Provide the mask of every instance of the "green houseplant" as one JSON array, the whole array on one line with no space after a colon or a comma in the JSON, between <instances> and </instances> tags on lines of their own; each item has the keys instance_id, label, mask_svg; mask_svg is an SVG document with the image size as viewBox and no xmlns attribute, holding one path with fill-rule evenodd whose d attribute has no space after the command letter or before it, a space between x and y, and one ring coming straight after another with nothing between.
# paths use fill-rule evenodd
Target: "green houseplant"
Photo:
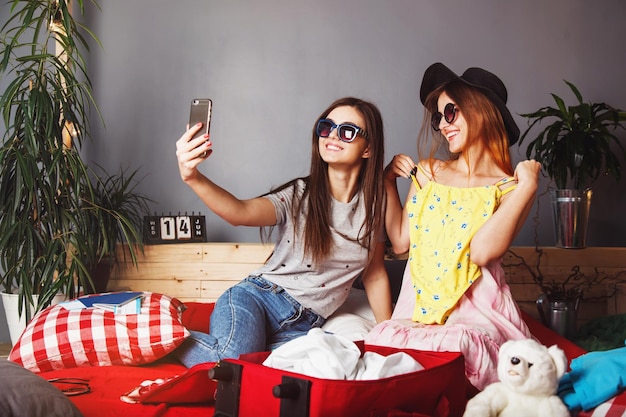
<instances>
[{"instance_id":1,"label":"green houseplant","mask_svg":"<svg viewBox=\"0 0 626 417\"><path fill-rule=\"evenodd\" d=\"M148 203L153 200L136 191L138 170L120 169L118 173L110 174L100 167L99 172L93 172L92 181L93 199L86 199L83 208L85 216L85 225L81 230L85 233L84 240L89 247L86 254L85 263L89 271L91 282L87 281L85 291L91 293L104 292L106 288L112 268L119 263L120 254L117 249L118 243L126 242L126 251L120 252L123 257L129 256L133 264L137 266L137 251L143 251L142 233L141 235L143 217L149 213Z\"/></svg>"},{"instance_id":2,"label":"green houseplant","mask_svg":"<svg viewBox=\"0 0 626 417\"><path fill-rule=\"evenodd\" d=\"M540 205L541 199L539 198L532 218L534 226L534 252L524 257L512 249L508 249L509 260L503 263L503 267L520 267L527 272L539 290L536 305L540 318L543 324L565 337L572 338L577 334L577 323L578 307L581 302L614 297L617 291L617 285L626 282L626 270L608 273L595 268L591 271L582 269L579 265L572 265L567 275L544 274L542 267L542 262L546 253L540 245L538 237ZM607 291L600 295L597 293L603 289ZM547 194L549 190L545 190L540 196Z\"/></svg>"},{"instance_id":3,"label":"green houseplant","mask_svg":"<svg viewBox=\"0 0 626 417\"><path fill-rule=\"evenodd\" d=\"M577 87L570 82L565 81L577 100L576 104L567 106L562 98L552 93L556 107L546 106L534 112L520 115L529 119L529 125L520 138L520 147L535 125L544 121L548 122L528 144L526 150L526 156L540 162L545 173L554 183L556 188L553 192L553 205L555 217L555 230L558 247L585 247L588 215L592 193L590 186L602 175L608 175L619 181L621 174L621 162L626 156L626 151L614 132L619 127L624 128L623 122L626 121L626 113L607 104L585 102Z\"/></svg>"},{"instance_id":4,"label":"green houseplant","mask_svg":"<svg viewBox=\"0 0 626 417\"><path fill-rule=\"evenodd\" d=\"M0 97L0 110L5 129L0 150L0 267L1 271L0 286L5 293L17 293L19 315L24 314L27 322L34 312L48 305L59 292L71 297L76 294L75 278L83 284L90 279L80 256L73 254L87 250L77 231L83 220L81 209L83 197L92 195L87 169L78 151L88 131L87 113L92 102L91 84L87 75L81 51L88 51L88 45L71 13L69 4L64 0L42 0L34 1L14 0L11 4L11 12L1 31L0 74L9 85ZM83 0L75 0L82 12Z\"/></svg>"},{"instance_id":5,"label":"green houseplant","mask_svg":"<svg viewBox=\"0 0 626 417\"><path fill-rule=\"evenodd\" d=\"M141 250L141 214L147 214L147 198L135 191L137 171L112 174L91 170L81 158L79 151L90 130L88 121L89 109L98 110L92 95L91 85L81 51L89 51L89 46L82 34L86 33L98 43L96 36L73 18L69 1L64 0L12 0L11 13L1 30L0 75L9 85L0 97L0 111L5 129L0 149L0 292L17 300L15 308L21 321L13 332L11 321L9 325L12 340L16 340L20 330L33 314L50 304L59 294L72 298L82 289L94 289L92 277L102 260L114 265L117 260L116 244L121 240L129 242L128 253L136 266L136 250ZM75 0L74 3L83 14L84 0ZM3 301L8 322L12 312Z\"/></svg>"}]
</instances>

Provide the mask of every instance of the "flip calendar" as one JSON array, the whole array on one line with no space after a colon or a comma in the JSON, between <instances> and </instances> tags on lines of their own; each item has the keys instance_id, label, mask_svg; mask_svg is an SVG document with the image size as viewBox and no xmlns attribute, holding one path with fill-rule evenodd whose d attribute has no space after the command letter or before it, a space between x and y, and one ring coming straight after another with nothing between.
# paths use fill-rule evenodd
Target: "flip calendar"
<instances>
[{"instance_id":1,"label":"flip calendar","mask_svg":"<svg viewBox=\"0 0 626 417\"><path fill-rule=\"evenodd\" d=\"M144 217L144 244L150 244L173 243L198 242L206 242L206 223L205 216L201 215L196 215L192 213L192 215L185 214L171 215L157 215Z\"/></svg>"}]
</instances>

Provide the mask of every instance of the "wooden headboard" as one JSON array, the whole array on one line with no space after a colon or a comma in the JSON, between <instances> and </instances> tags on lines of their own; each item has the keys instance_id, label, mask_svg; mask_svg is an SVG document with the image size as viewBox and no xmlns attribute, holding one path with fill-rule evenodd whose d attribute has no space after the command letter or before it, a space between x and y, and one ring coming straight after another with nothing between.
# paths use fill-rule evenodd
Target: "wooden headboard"
<instances>
[{"instance_id":1,"label":"wooden headboard","mask_svg":"<svg viewBox=\"0 0 626 417\"><path fill-rule=\"evenodd\" d=\"M109 286L109 290L124 289L165 293L185 301L214 301L224 290L245 277L264 262L272 252L274 246L257 243L186 243L178 244L144 245L144 255L139 258L139 267L135 268L129 260L114 270ZM592 272L595 266L606 273L626 269L626 248L597 248L577 249L541 248L545 251L542 260L542 271L548 280L565 278L570 272L573 265L579 265L583 270ZM507 281L516 300L524 311L537 318L535 303L540 291L527 270L520 266L506 266L516 262L512 255L506 255L503 260ZM622 285L617 294L611 298L582 304L578 320L582 322L607 314L626 313L626 285ZM515 247L511 249L532 264L536 255L534 247ZM605 294L607 290L604 285L593 289L593 295ZM118 250L121 257L125 246L119 246Z\"/></svg>"},{"instance_id":2,"label":"wooden headboard","mask_svg":"<svg viewBox=\"0 0 626 417\"><path fill-rule=\"evenodd\" d=\"M251 243L188 243L182 244L144 245L144 255L140 256L138 268L133 267L126 251L126 261L118 268L114 268L108 288L158 292L170 295L185 301L214 301L226 289L247 276L252 271L263 264L273 250L273 245L267 245ZM124 256L124 246L119 246L118 251L119 256Z\"/></svg>"}]
</instances>

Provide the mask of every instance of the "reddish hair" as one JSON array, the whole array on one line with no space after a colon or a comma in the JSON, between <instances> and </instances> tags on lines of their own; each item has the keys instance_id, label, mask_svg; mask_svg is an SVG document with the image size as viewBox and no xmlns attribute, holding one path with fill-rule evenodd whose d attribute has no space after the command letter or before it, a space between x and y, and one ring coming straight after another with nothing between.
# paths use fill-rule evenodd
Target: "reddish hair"
<instances>
[{"instance_id":1,"label":"reddish hair","mask_svg":"<svg viewBox=\"0 0 626 417\"><path fill-rule=\"evenodd\" d=\"M463 114L468 126L468 144L481 142L485 150L492 158L498 167L508 175L514 174L508 143L508 138L503 119L497 107L477 88L470 86L461 80L457 79L437 88L430 93L425 101L425 113L420 136L418 153L429 156L431 172L434 176L433 162L435 157L444 153L452 160L457 159L460 155L453 155L449 153L447 142L444 141L442 135L434 135L428 133L432 131L430 120L433 113L437 111L437 102L440 95L445 92L454 102ZM428 141L431 135L433 140ZM426 143L430 143L429 148Z\"/></svg>"}]
</instances>

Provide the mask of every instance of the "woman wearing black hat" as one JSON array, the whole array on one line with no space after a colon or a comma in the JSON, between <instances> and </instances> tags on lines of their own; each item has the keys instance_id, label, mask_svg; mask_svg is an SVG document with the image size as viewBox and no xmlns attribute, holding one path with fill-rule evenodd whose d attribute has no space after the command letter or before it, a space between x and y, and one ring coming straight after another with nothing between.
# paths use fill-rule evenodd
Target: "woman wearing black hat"
<instances>
[{"instance_id":1,"label":"woman wearing black hat","mask_svg":"<svg viewBox=\"0 0 626 417\"><path fill-rule=\"evenodd\" d=\"M507 94L505 86L497 76L481 68L470 68L459 77L440 62L427 68L421 85L420 98L426 109L427 120L420 134L420 154L430 145L425 157L417 166L408 155L396 155L385 171L385 185L388 196L386 219L387 234L396 253L410 252L399 299L391 319L376 326L366 339L368 343L429 350L462 351L465 357L467 377L478 390L497 380L496 367L499 346L507 340L531 337L505 281L500 261L524 223L535 197L540 167L537 161L522 161L513 169L508 147L519 138L519 130L506 106ZM403 208L396 187L396 177L409 177L413 182Z\"/></svg>"}]
</instances>

